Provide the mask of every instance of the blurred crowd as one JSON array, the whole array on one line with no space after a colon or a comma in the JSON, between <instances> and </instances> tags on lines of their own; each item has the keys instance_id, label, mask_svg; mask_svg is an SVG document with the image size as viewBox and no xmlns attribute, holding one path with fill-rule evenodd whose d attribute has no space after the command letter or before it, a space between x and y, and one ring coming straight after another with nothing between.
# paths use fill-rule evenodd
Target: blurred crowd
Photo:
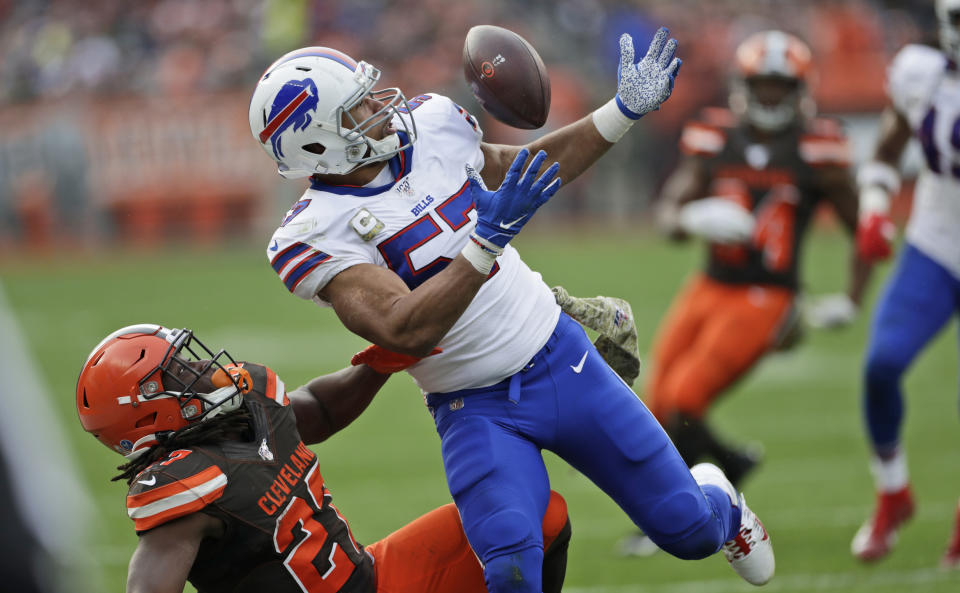
<instances>
[{"instance_id":1,"label":"blurred crowd","mask_svg":"<svg viewBox=\"0 0 960 593\"><path fill-rule=\"evenodd\" d=\"M904 43L918 40L934 31L932 2L847 0L711 0L459 0L144 0L0 0L0 104L89 95L161 94L247 88L268 63L287 50L306 45L332 46L380 65L390 79L412 89L461 92L460 53L465 32L476 23L498 23L529 37L549 65L574 74L591 100L609 95L609 76L616 66L617 37L625 30L644 40L662 23L680 40L687 80L697 80L697 90L686 100L721 99L731 49L749 33L766 28L781 28L798 34L814 47L824 80L844 83L834 72L855 73L850 64L876 61L882 69L887 57ZM856 108L857 98L840 99L841 107Z\"/></svg>"},{"instance_id":2,"label":"blurred crowd","mask_svg":"<svg viewBox=\"0 0 960 593\"><path fill-rule=\"evenodd\" d=\"M82 126L84 106L110 111L114 101L162 103L232 92L237 114L261 71L283 52L306 45L329 45L382 68L385 84L401 86L409 97L428 90L447 94L472 111L480 111L463 81L460 56L465 32L475 24L491 23L511 28L530 40L543 56L551 77L553 102L547 130L568 123L606 100L614 92L619 34L632 33L641 52L659 24L667 24L680 43L683 70L673 97L660 113L641 122L642 132L628 135L627 145L596 172L565 192L554 212L619 216L643 212L676 156L662 146L675 144L681 123L706 104L725 104L731 53L738 42L754 31L778 27L797 34L811 43L818 69L813 91L824 113L876 112L884 103L883 74L890 57L905 43L936 39L932 2L899 0L535 0L83 0L0 0L0 120L27 121L39 105L53 114L72 113L77 147L95 141ZM25 151L44 155L51 133L23 132L37 145L28 149L8 139L0 142L0 248L4 234L21 232L23 188L37 181L19 167ZM93 180L84 191L92 195L64 199L52 188L53 201L84 211L84 204L123 201L125 197L97 201L103 191ZM504 142L524 141L530 133L511 130L478 113L490 140ZM586 190L597 178L605 180L605 191ZM106 233L117 224L95 225Z\"/></svg>"}]
</instances>

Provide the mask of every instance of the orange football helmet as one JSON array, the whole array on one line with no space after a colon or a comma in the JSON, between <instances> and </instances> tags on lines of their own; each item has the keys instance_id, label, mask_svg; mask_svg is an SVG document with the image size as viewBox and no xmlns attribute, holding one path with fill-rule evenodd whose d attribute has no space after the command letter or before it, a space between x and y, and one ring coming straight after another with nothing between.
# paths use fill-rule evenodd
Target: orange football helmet
<instances>
[{"instance_id":1,"label":"orange football helmet","mask_svg":"<svg viewBox=\"0 0 960 593\"><path fill-rule=\"evenodd\" d=\"M735 58L735 75L730 96L730 108L739 116L758 129L769 132L774 132L785 128L802 117L812 117L816 109L808 90L813 73L812 55L808 46L796 36L780 31L765 31L751 35L737 47Z\"/></svg>"},{"instance_id":2,"label":"orange football helmet","mask_svg":"<svg viewBox=\"0 0 960 593\"><path fill-rule=\"evenodd\" d=\"M238 409L242 403L241 390L234 377L219 360L225 357L228 368L237 364L223 349L214 354L187 329L169 329L152 323L123 327L110 334L91 351L78 378L76 398L77 408L82 426L108 447L130 458L135 458L157 443L157 435L177 431L191 424L209 419L220 413ZM209 371L216 368L216 377L211 380ZM197 391L202 386L208 393Z\"/></svg>"}]
</instances>

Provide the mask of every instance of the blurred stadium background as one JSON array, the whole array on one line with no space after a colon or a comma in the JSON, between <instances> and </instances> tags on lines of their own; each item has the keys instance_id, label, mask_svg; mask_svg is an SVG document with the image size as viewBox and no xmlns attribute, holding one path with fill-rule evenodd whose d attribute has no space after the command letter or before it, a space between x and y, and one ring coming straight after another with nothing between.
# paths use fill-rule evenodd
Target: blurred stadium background
<instances>
[{"instance_id":1,"label":"blurred stadium background","mask_svg":"<svg viewBox=\"0 0 960 593\"><path fill-rule=\"evenodd\" d=\"M265 65L289 49L306 45L329 45L383 68L386 84L401 86L409 96L432 90L449 95L480 118L489 142L520 143L533 136L501 126L480 112L462 79L460 57L464 35L472 24L494 23L520 32L540 51L550 71L554 103L546 129L560 127L607 100L615 88L617 36L627 30L643 45L660 23L670 26L685 63L674 95L661 111L645 119L589 174L560 193L517 242L529 263L551 284L565 284L574 294L616 294L632 301L644 355L660 317L686 274L701 262L701 248L665 246L648 225L649 207L678 156L677 141L681 124L705 105L725 104L729 59L736 44L753 31L781 27L809 41L819 69L814 91L821 112L844 120L860 162L874 139L876 115L884 103L884 70L892 55L905 43L936 41L932 1L615 0L148 0L0 0L0 341L6 408L0 438L8 472L2 477L35 537L52 557L64 591L120 591L136 538L123 510L124 486L108 482L119 459L81 431L72 398L78 371L91 346L116 327L144 321L194 328L205 342L272 366L292 385L341 367L364 343L341 328L334 315L290 298L265 263L262 246L303 185L282 181L249 137L245 110L252 87ZM906 434L920 510L893 555L878 566L859 566L849 554L849 539L872 507L872 490L859 411L859 370L870 306L850 330L810 334L801 349L768 360L715 411L722 431L765 443L768 458L746 493L774 536L779 572L767 591L957 591L960 576L936 570L959 494L956 337L942 335L908 376L909 412ZM397 376L360 421L319 449L325 477L360 540L369 543L448 499L434 430L411 380ZM688 564L662 554L646 559L618 559L613 545L631 529L627 519L594 486L551 457L551 480L569 501L575 531L566 589L585 593L749 591L719 558ZM824 216L805 250L806 290L812 294L844 288L848 242ZM901 221L909 209L910 183L897 202ZM870 294L880 286L890 264L880 266ZM4 520L5 549L17 533Z\"/></svg>"}]
</instances>

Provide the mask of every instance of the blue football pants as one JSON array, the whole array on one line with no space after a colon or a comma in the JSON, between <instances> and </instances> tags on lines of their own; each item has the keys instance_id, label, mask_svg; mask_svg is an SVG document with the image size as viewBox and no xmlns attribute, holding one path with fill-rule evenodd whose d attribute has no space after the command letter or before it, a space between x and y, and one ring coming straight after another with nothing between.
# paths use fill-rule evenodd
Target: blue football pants
<instances>
[{"instance_id":1,"label":"blue football pants","mask_svg":"<svg viewBox=\"0 0 960 593\"><path fill-rule=\"evenodd\" d=\"M882 457L890 456L897 448L904 411L904 404L901 384L903 375L916 356L948 322L951 316L960 306L960 281L942 266L911 245L905 244L895 271L880 300L873 319L864 372L863 407L870 437L875 452Z\"/></svg>"},{"instance_id":2,"label":"blue football pants","mask_svg":"<svg viewBox=\"0 0 960 593\"><path fill-rule=\"evenodd\" d=\"M700 488L666 434L638 397L603 360L579 325L564 313L544 348L519 373L493 386L442 394L428 394L427 400L441 438L444 465L450 491L459 510L471 546L484 564L488 589L493 593L508 591L540 591L540 565L542 558L541 523L549 497L549 481L540 450L552 450L604 490L657 545L676 556L687 559L703 558L715 552L739 530L740 512L721 488L708 485Z\"/></svg>"}]
</instances>

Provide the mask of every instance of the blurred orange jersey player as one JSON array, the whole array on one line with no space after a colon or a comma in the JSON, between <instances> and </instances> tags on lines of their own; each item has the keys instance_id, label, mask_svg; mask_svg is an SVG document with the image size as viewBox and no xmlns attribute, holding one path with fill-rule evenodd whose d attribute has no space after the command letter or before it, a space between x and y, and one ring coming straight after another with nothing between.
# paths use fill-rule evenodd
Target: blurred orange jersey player
<instances>
[{"instance_id":1,"label":"blurred orange jersey player","mask_svg":"<svg viewBox=\"0 0 960 593\"><path fill-rule=\"evenodd\" d=\"M305 445L321 442L356 419L389 377L364 363L318 378L288 393L278 375L263 365L235 361L224 349L214 354L188 330L146 324L122 328L101 341L86 360L77 385L77 408L83 428L128 460L117 479L128 481L127 512L140 539L130 562L127 591L141 593L182 591L188 579L199 593L270 591L274 593L375 593L380 592L485 593L483 569L467 542L456 507L451 503L424 515L378 542L365 546L357 542L320 474L318 456ZM545 554L543 568L544 591L560 593L570 532L564 500L553 491L543 520ZM374 366L392 369L415 363L418 359L391 361L389 352L379 352Z\"/></svg>"},{"instance_id":2,"label":"blurred orange jersey player","mask_svg":"<svg viewBox=\"0 0 960 593\"><path fill-rule=\"evenodd\" d=\"M853 234L857 224L857 194L849 169L849 146L838 122L813 116L815 107L807 89L812 75L811 51L798 37L779 31L765 31L749 37L737 49L729 109L710 108L684 128L680 142L685 158L665 184L657 220L671 239L681 240L694 235L708 241L707 269L693 276L674 301L656 336L646 390L649 406L665 428L690 466L706 457L714 458L735 485L756 464L758 452L725 446L708 428L705 415L716 398L751 369L765 353L798 337L797 295L800 284L798 276L803 238L821 201L831 205L845 228ZM849 292L824 298L808 310L809 320L815 326L838 327L853 321L869 271L869 264L853 255Z\"/></svg>"}]
</instances>

